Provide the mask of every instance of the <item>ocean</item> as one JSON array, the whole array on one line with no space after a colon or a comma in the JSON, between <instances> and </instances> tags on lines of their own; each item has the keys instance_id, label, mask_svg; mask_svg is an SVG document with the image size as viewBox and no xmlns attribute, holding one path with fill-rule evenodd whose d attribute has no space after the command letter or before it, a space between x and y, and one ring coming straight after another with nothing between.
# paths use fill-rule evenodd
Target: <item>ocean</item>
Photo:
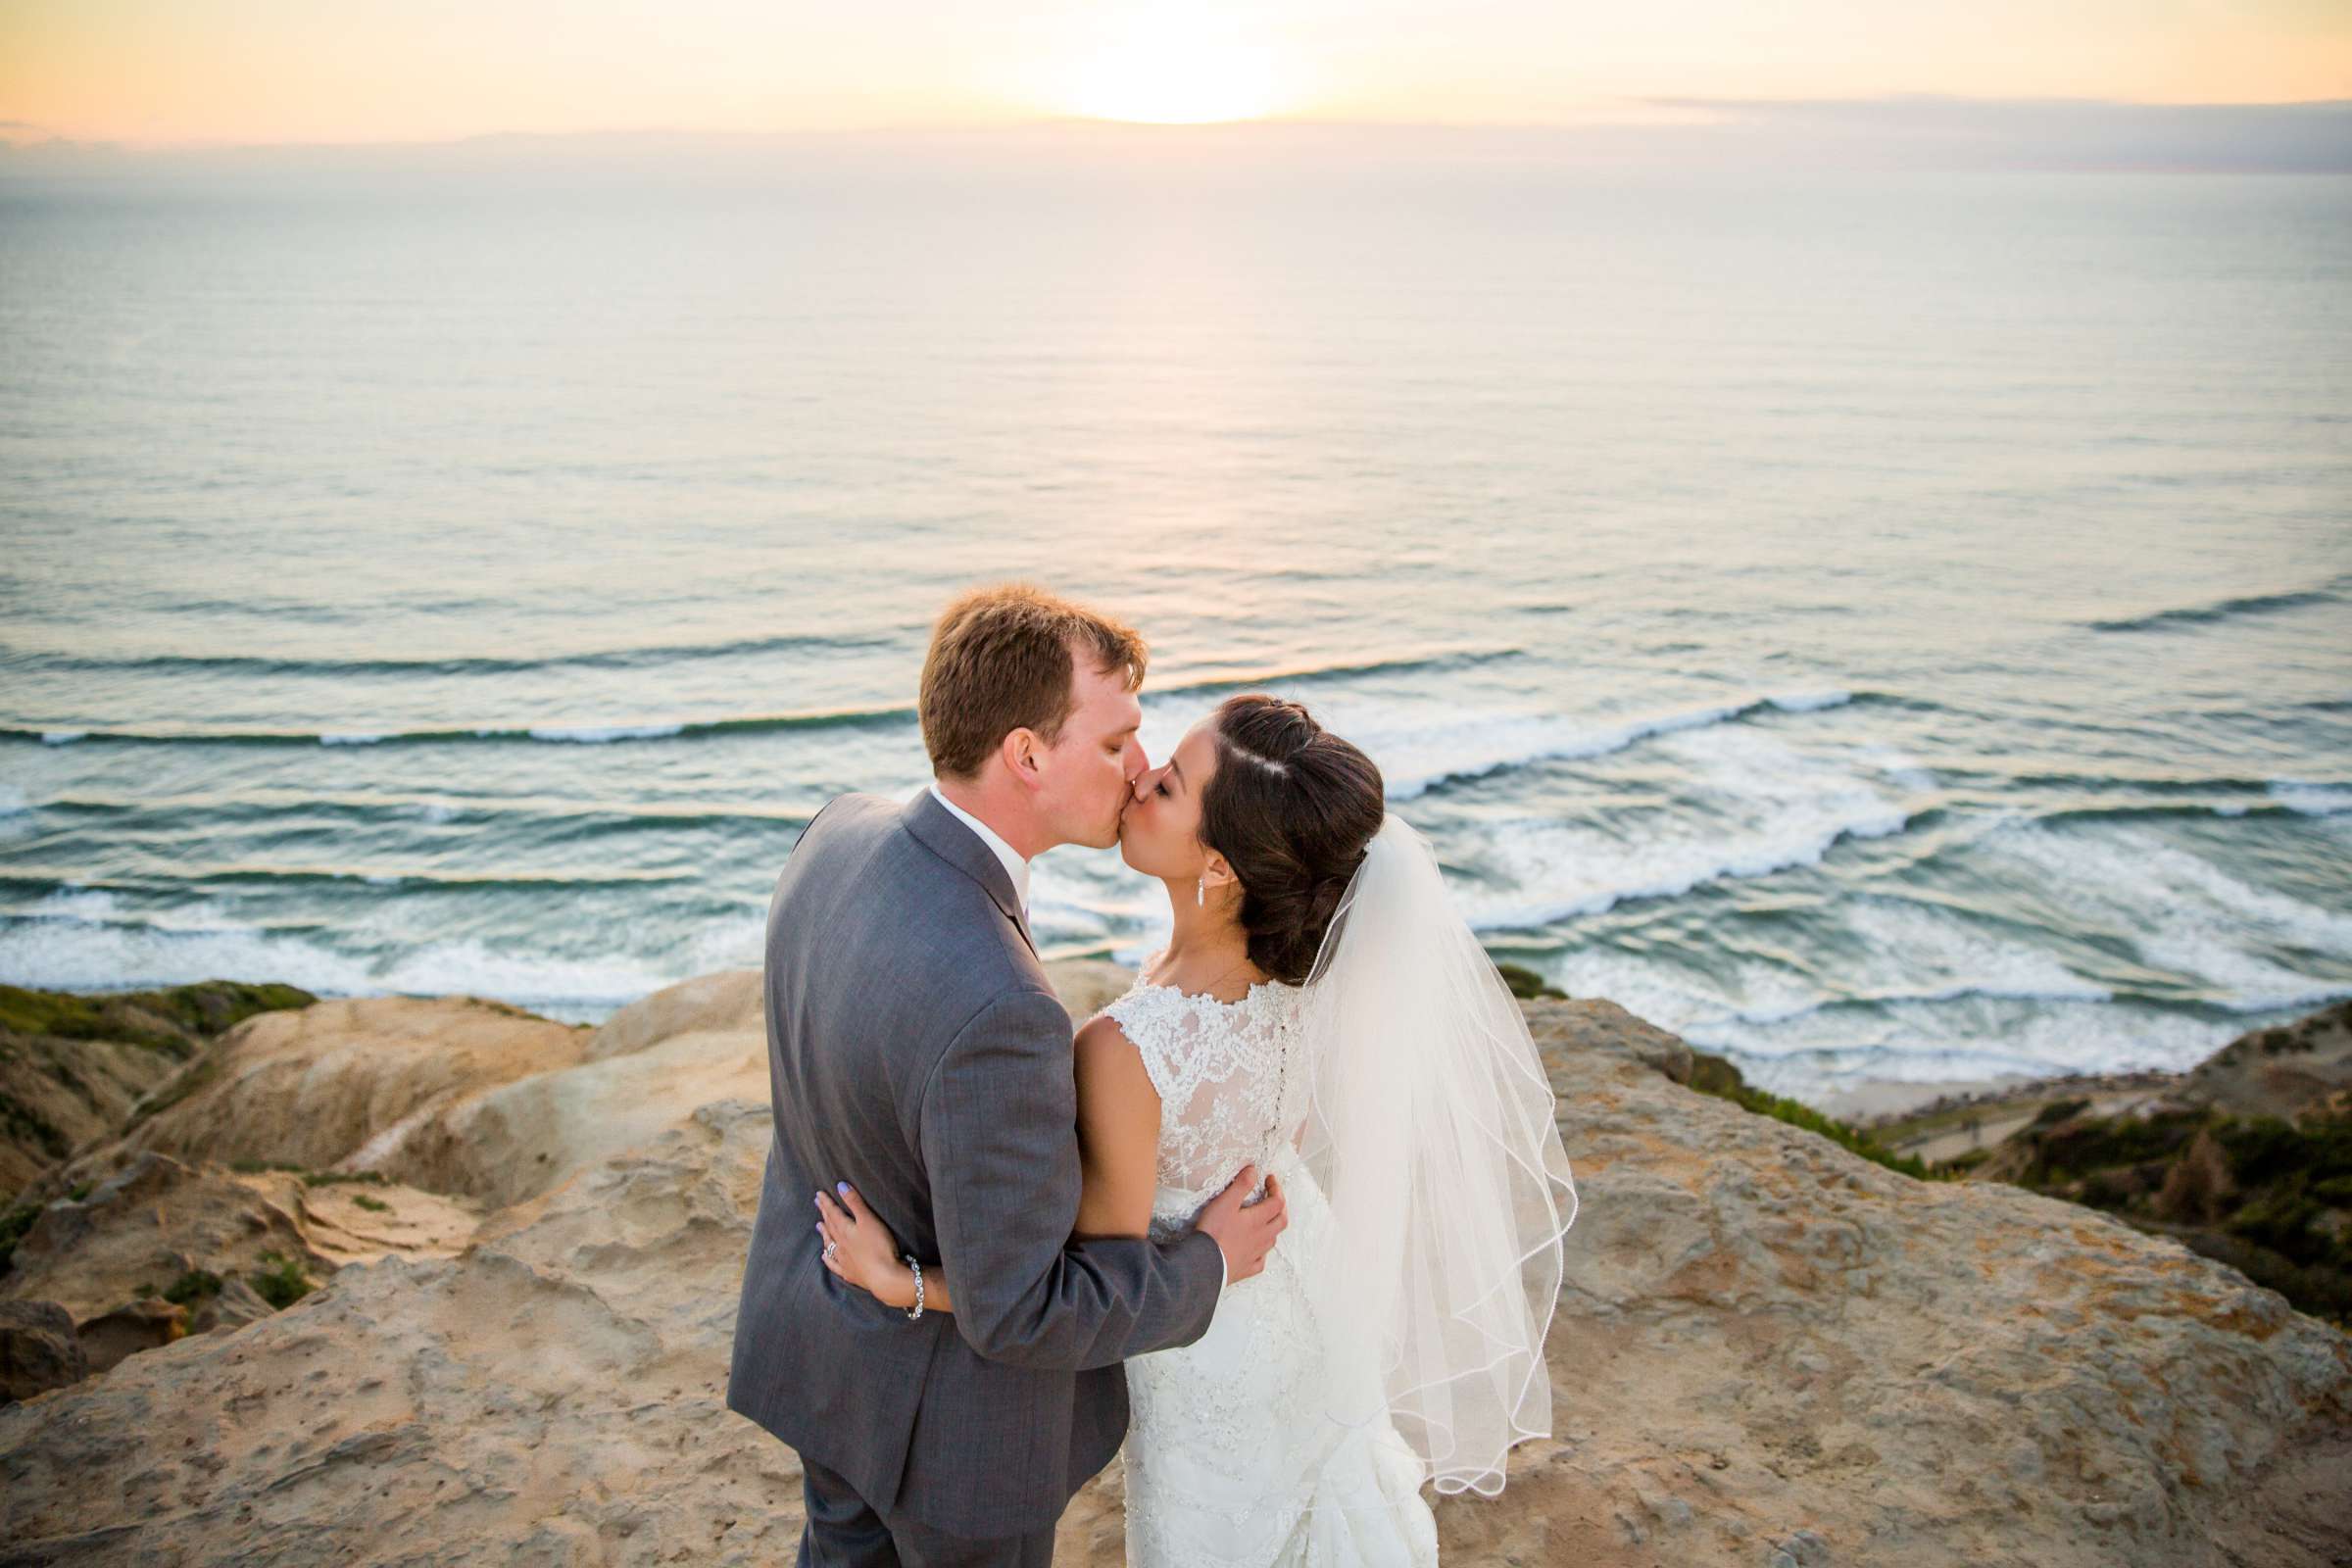
<instances>
[{"instance_id":1,"label":"ocean","mask_svg":"<svg viewBox=\"0 0 2352 1568\"><path fill-rule=\"evenodd\" d=\"M91 990L234 976L339 994L471 992L582 1021L693 973L754 963L771 883L806 821L838 791L912 792L927 776L911 697L930 621L963 584L1031 578L1131 619L1153 645L1145 739L1154 758L1226 692L1293 695L1383 765L1395 808L1439 845L1461 908L1496 955L1676 1030L1776 1091L1817 1099L1858 1082L2188 1064L2240 1032L2352 991L2352 178L2097 173L1641 173L1520 163L1306 171L1170 162L1144 167L836 167L711 178L426 177L392 171L0 181L0 981ZM1163 895L1105 854L1061 849L1037 862L1034 924L1051 955L1139 957L1164 927Z\"/></svg>"}]
</instances>

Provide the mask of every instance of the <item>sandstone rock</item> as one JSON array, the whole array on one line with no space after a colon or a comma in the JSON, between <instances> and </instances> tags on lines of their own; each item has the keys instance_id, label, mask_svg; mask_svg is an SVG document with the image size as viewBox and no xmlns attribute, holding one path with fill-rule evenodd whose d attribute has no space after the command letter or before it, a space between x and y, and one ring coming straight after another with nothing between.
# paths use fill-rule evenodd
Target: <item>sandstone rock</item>
<instances>
[{"instance_id":1,"label":"sandstone rock","mask_svg":"<svg viewBox=\"0 0 2352 1568\"><path fill-rule=\"evenodd\" d=\"M2236 1561L2310 1568L2334 1561L2352 1506L2352 1341L2222 1267L2076 1206L1999 1186L1918 1182L1672 1081L1681 1044L1604 1003L1533 1004L1582 1199L1549 1348L1556 1435L1519 1447L1503 1496L1437 1502L1446 1561L1627 1568L1902 1563L2185 1568ZM0 1563L765 1563L790 1559L801 1524L794 1455L722 1406L736 1292L770 1129L761 1080L487 1218L464 1255L353 1262L296 1305L231 1333L196 1336L131 1356L104 1376L0 1411ZM1064 1516L1056 1561L1084 1566L1121 1559L1116 1464ZM737 1032L692 1029L556 1075L598 1072L699 1038L692 1059Z\"/></svg>"},{"instance_id":2,"label":"sandstone rock","mask_svg":"<svg viewBox=\"0 0 2352 1568\"><path fill-rule=\"evenodd\" d=\"M76 1332L91 1374L102 1373L131 1355L172 1343L187 1334L187 1313L185 1307L155 1297L145 1297L79 1323Z\"/></svg>"},{"instance_id":3,"label":"sandstone rock","mask_svg":"<svg viewBox=\"0 0 2352 1568\"><path fill-rule=\"evenodd\" d=\"M205 1298L195 1309L189 1321L188 1331L192 1336L218 1330L234 1330L246 1324L269 1317L276 1310L240 1277L228 1277L218 1294Z\"/></svg>"},{"instance_id":4,"label":"sandstone rock","mask_svg":"<svg viewBox=\"0 0 2352 1568\"><path fill-rule=\"evenodd\" d=\"M2248 1032L2187 1071L2174 1092L2180 1102L2242 1115L2268 1115L2292 1120L2328 1105L2331 1096L2352 1087L2352 1002L2344 1000L2291 1023Z\"/></svg>"},{"instance_id":5,"label":"sandstone rock","mask_svg":"<svg viewBox=\"0 0 2352 1568\"><path fill-rule=\"evenodd\" d=\"M476 1199L493 1207L528 1199L564 1181L582 1167L641 1144L708 1102L736 1099L766 1101L768 1080L763 1033L695 1031L638 1046L628 1053L498 1086L416 1122L402 1146L385 1158L381 1168L416 1186Z\"/></svg>"},{"instance_id":6,"label":"sandstone rock","mask_svg":"<svg viewBox=\"0 0 2352 1568\"><path fill-rule=\"evenodd\" d=\"M468 998L434 999L380 998L321 1003L296 1011L264 1014L227 1033L161 1091L117 1143L74 1162L74 1175L100 1173L128 1153L151 1148L185 1161L284 1163L320 1171L342 1164L400 1176L402 1144L413 1129L485 1089L581 1061L586 1032L499 1004Z\"/></svg>"},{"instance_id":7,"label":"sandstone rock","mask_svg":"<svg viewBox=\"0 0 2352 1568\"><path fill-rule=\"evenodd\" d=\"M0 1402L27 1399L47 1391L80 1381L90 1373L86 1357L70 1311L55 1301L17 1300L0 1303Z\"/></svg>"},{"instance_id":8,"label":"sandstone rock","mask_svg":"<svg viewBox=\"0 0 2352 1568\"><path fill-rule=\"evenodd\" d=\"M210 1168L199 1170L156 1151L142 1151L80 1201L59 1200L48 1205L17 1248L14 1270L0 1278L0 1298L58 1300L82 1321L137 1298L168 1290L184 1275L200 1269L224 1277L262 1267L262 1253L273 1251L301 1258L318 1276L332 1275L336 1262L310 1248L292 1206L299 1181L283 1172L246 1178Z\"/></svg>"},{"instance_id":9,"label":"sandstone rock","mask_svg":"<svg viewBox=\"0 0 2352 1568\"><path fill-rule=\"evenodd\" d=\"M261 1010L304 1005L316 999L294 988L215 981L166 990L90 996L0 986L0 1195L18 1193L83 1145L119 1130L138 1101L172 1076L215 1035Z\"/></svg>"},{"instance_id":10,"label":"sandstone rock","mask_svg":"<svg viewBox=\"0 0 2352 1568\"><path fill-rule=\"evenodd\" d=\"M511 1210L465 1259L385 1259L348 1268L294 1306L229 1335L203 1335L125 1361L110 1374L33 1404L0 1408L0 1563L111 1564L155 1551L180 1563L770 1562L790 1560L798 1533L799 1470L791 1452L723 1407L723 1390L736 1291L770 1128L763 1102L711 1103L635 1152L599 1163L559 1190Z\"/></svg>"},{"instance_id":11,"label":"sandstone rock","mask_svg":"<svg viewBox=\"0 0 2352 1568\"><path fill-rule=\"evenodd\" d=\"M760 969L722 970L660 990L615 1011L589 1039L583 1059L593 1062L640 1051L655 1043L688 1033L752 1033L764 1038Z\"/></svg>"},{"instance_id":12,"label":"sandstone rock","mask_svg":"<svg viewBox=\"0 0 2352 1568\"><path fill-rule=\"evenodd\" d=\"M248 1281L289 1258L311 1279L325 1280L348 1263L372 1261L392 1252L420 1256L453 1256L469 1244L481 1214L464 1201L388 1184L337 1182L314 1187L292 1171L229 1172L211 1165L190 1166L151 1149L128 1155L122 1170L77 1200L59 1200L46 1206L18 1247L13 1270L0 1277L0 1298L49 1300L80 1320L99 1318L129 1301L161 1293L188 1309L187 1332L238 1326L273 1310Z\"/></svg>"},{"instance_id":13,"label":"sandstone rock","mask_svg":"<svg viewBox=\"0 0 2352 1568\"><path fill-rule=\"evenodd\" d=\"M1065 1008L1071 1013L1074 1023L1083 1023L1130 989L1136 977L1133 969L1102 959L1066 959L1046 963L1047 973Z\"/></svg>"},{"instance_id":14,"label":"sandstone rock","mask_svg":"<svg viewBox=\"0 0 2352 1568\"><path fill-rule=\"evenodd\" d=\"M1631 1060L1552 1046L1545 1051L1584 1207L1569 1239L1566 1284L1550 1341L1556 1438L1523 1447L1501 1503L1451 1510L1493 1555L1596 1563L1763 1561L1807 1530L1836 1562L1888 1562L1930 1547L1936 1561L2088 1565L2213 1562L2260 1519L2266 1563L2330 1564L2352 1502L2352 1340L2190 1251L2074 1205L2001 1187L1913 1181L1779 1122L1682 1090Z\"/></svg>"},{"instance_id":15,"label":"sandstone rock","mask_svg":"<svg viewBox=\"0 0 2352 1568\"><path fill-rule=\"evenodd\" d=\"M408 1256L454 1256L469 1245L484 1210L476 1200L430 1192L398 1183L344 1181L331 1175L293 1182L290 1193L291 1204L304 1238L306 1255L334 1267L354 1261L371 1261L393 1251Z\"/></svg>"},{"instance_id":16,"label":"sandstone rock","mask_svg":"<svg viewBox=\"0 0 2352 1568\"><path fill-rule=\"evenodd\" d=\"M1532 1000L1521 1004L1538 1049L1569 1059L1588 1054L1638 1063L1681 1085L1690 1082L1696 1054L1678 1037L1656 1027L1603 999L1576 1001Z\"/></svg>"},{"instance_id":17,"label":"sandstone rock","mask_svg":"<svg viewBox=\"0 0 2352 1568\"><path fill-rule=\"evenodd\" d=\"M416 1187L466 1196L494 1206L519 1201L556 1186L582 1167L639 1144L707 1103L736 1098L764 1102L767 1092L766 1049L759 971L737 969L668 987L620 1010L590 1038L579 1066L533 1075L482 1092L414 1123L397 1151L378 1167ZM1048 967L1073 1016L1083 1018L1128 988L1133 973L1114 964L1071 959Z\"/></svg>"},{"instance_id":18,"label":"sandstone rock","mask_svg":"<svg viewBox=\"0 0 2352 1568\"><path fill-rule=\"evenodd\" d=\"M195 1168L144 1149L80 1201L49 1203L17 1247L17 1267L0 1279L0 1298L60 1301L77 1319L89 1319L143 1296L156 1296L197 1268L226 1276L261 1266L261 1252L300 1255L320 1274L334 1273L334 1263L312 1252L292 1209L300 1181L284 1172L243 1175Z\"/></svg>"}]
</instances>

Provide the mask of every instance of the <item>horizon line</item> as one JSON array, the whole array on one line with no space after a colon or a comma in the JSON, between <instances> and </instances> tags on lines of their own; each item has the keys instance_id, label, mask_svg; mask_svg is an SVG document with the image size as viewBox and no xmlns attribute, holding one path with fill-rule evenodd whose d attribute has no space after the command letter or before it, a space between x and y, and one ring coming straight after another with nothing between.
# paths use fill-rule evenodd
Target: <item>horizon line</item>
<instances>
[{"instance_id":1,"label":"horizon line","mask_svg":"<svg viewBox=\"0 0 2352 1568\"><path fill-rule=\"evenodd\" d=\"M1609 119L1600 114L1573 120L1502 121L1338 118L1279 114L1195 122L1164 122L1077 115L1040 115L1015 119L753 128L661 124L616 125L551 130L498 127L446 136L260 140L189 138L159 140L74 136L35 122L0 119L0 153L54 151L152 154L311 151L452 150L493 143L685 138L712 141L833 141L863 137L917 136L960 137L1020 132L1084 130L1172 140L1265 130L1470 132L1563 135L1614 132L1669 133L1719 127L1741 113L1939 106L1986 110L2114 110L2189 114L2230 111L2243 113L2352 112L2352 98L2178 101L2050 95L1977 96L1927 91L1867 96L1771 97L1644 96L1588 100L1597 110L1700 112L1717 119L1671 122Z\"/></svg>"}]
</instances>

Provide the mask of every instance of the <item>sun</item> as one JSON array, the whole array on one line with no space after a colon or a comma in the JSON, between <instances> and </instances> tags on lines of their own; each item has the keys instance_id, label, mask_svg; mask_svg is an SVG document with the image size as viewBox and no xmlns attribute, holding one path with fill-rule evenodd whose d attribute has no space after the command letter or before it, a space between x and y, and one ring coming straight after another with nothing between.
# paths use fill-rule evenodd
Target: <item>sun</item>
<instances>
[{"instance_id":1,"label":"sun","mask_svg":"<svg viewBox=\"0 0 2352 1568\"><path fill-rule=\"evenodd\" d=\"M1171 9L1135 16L1115 40L1079 64L1063 101L1075 113L1094 118L1152 123L1203 123L1244 120L1264 116L1278 106L1279 94L1274 59L1267 50L1205 35L1185 12Z\"/></svg>"}]
</instances>

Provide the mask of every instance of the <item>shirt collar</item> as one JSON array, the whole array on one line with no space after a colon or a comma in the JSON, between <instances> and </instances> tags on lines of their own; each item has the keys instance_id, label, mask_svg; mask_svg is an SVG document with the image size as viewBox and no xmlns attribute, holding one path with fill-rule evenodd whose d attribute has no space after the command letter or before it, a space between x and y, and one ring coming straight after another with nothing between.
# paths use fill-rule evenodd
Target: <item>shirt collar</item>
<instances>
[{"instance_id":1,"label":"shirt collar","mask_svg":"<svg viewBox=\"0 0 2352 1568\"><path fill-rule=\"evenodd\" d=\"M1024 916L1029 910L1029 863L989 826L946 797L934 782L928 789L947 809L973 831L1003 863L1011 881Z\"/></svg>"}]
</instances>

